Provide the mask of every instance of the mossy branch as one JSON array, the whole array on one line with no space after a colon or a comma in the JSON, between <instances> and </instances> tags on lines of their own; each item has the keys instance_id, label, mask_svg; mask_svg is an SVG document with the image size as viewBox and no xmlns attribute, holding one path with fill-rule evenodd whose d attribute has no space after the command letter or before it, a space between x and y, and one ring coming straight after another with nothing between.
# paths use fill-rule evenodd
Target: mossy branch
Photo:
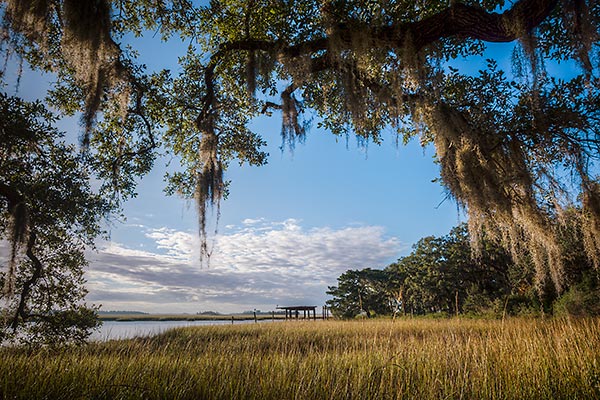
<instances>
[{"instance_id":1,"label":"mossy branch","mask_svg":"<svg viewBox=\"0 0 600 400\"><path fill-rule=\"evenodd\" d=\"M33 274L24 282L23 287L20 293L19 303L11 322L11 327L15 332L18 327L20 318L23 323L30 317L26 310L26 306L28 298L33 287L35 285L42 275L43 269L43 265L34 252L34 248L36 241L36 236L35 232L31 232L29 235L26 252L26 255L33 265L34 269Z\"/></svg>"}]
</instances>

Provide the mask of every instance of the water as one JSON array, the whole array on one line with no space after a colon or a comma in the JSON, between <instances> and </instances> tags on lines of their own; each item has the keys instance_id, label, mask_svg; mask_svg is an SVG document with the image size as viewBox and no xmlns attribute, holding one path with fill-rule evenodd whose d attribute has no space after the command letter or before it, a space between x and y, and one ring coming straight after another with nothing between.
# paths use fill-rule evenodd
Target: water
<instances>
[{"instance_id":1,"label":"water","mask_svg":"<svg viewBox=\"0 0 600 400\"><path fill-rule=\"evenodd\" d=\"M203 320L195 321L104 321L100 329L94 332L91 337L91 340L100 341L104 341L114 339L126 339L141 336L155 335L172 328L195 326L224 325L231 324L231 320L217 320L213 321ZM254 323L254 320L246 320L242 321L236 321L235 324L246 323ZM270 320L263 320L266 322L270 322Z\"/></svg>"}]
</instances>

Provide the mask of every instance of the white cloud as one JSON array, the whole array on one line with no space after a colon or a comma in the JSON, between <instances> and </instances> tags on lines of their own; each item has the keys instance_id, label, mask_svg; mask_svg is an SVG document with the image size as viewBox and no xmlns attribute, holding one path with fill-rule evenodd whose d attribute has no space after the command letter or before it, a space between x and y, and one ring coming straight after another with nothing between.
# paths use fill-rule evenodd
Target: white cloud
<instances>
[{"instance_id":1,"label":"white cloud","mask_svg":"<svg viewBox=\"0 0 600 400\"><path fill-rule=\"evenodd\" d=\"M247 218L242 221L242 224L247 225L254 225L259 223L263 221L265 219L261 218L257 219L253 219Z\"/></svg>"},{"instance_id":2,"label":"white cloud","mask_svg":"<svg viewBox=\"0 0 600 400\"><path fill-rule=\"evenodd\" d=\"M177 259L188 260L194 253L197 248L189 233L177 231L172 229L164 228L152 230L145 234L149 238L154 240L158 249L166 250L168 255Z\"/></svg>"},{"instance_id":3,"label":"white cloud","mask_svg":"<svg viewBox=\"0 0 600 400\"><path fill-rule=\"evenodd\" d=\"M139 309L143 311L172 312L192 312L210 309L225 312L239 311L255 308L269 310L278 305L297 303L321 306L326 299L327 286L335 284L338 276L347 269L384 266L396 259L402 248L397 238L386 238L383 227L369 226L353 226L340 229L324 228L304 229L298 220L290 219L280 222L268 222L263 219L243 220L240 227L228 227L231 233L221 234L214 238L214 250L209 266L200 266L199 239L196 233L178 231L167 228L149 229L144 234L155 242L156 251L133 249L117 243L102 244L98 253L90 254L90 267L87 274L90 301L103 304L105 309Z\"/></svg>"}]
</instances>

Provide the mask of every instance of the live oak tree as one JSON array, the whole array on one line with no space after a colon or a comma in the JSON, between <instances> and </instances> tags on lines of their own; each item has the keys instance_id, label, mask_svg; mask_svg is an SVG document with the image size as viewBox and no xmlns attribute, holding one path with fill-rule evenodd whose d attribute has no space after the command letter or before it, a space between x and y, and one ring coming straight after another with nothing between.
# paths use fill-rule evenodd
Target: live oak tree
<instances>
[{"instance_id":1,"label":"live oak tree","mask_svg":"<svg viewBox=\"0 0 600 400\"><path fill-rule=\"evenodd\" d=\"M353 318L363 311L370 315L443 313L449 315L488 312L493 311L498 303L502 304L523 282L511 279L513 270L518 269L523 275L527 275L526 266L517 266L513 264L508 254L499 247L484 239L480 257L475 260L471 254L468 231L465 223L453 229L449 234L439 237L430 236L420 239L414 246L410 254L389 265L383 269L364 269L348 270L338 277L337 286L330 286L327 292L331 297L327 304L335 315L344 318Z\"/></svg>"},{"instance_id":2,"label":"live oak tree","mask_svg":"<svg viewBox=\"0 0 600 400\"><path fill-rule=\"evenodd\" d=\"M411 253L382 269L365 268L346 271L338 277L336 286L330 286L327 293L332 298L326 302L335 315L344 318L353 318L363 312L380 315L390 314L395 315L433 314L452 315L458 314L517 315L526 315L546 313L587 316L600 314L600 277L583 250L583 239L574 209L565 210L565 221L559 232L562 260L565 269L564 292L560 295L549 279L543 282L535 282L535 271L530 259L515 264L508 252L484 236L481 243L481 252L476 259L471 254L470 239L466 223L453 228L447 235L439 237L430 236L420 239L413 247Z\"/></svg>"},{"instance_id":3,"label":"live oak tree","mask_svg":"<svg viewBox=\"0 0 600 400\"><path fill-rule=\"evenodd\" d=\"M397 288L395 291L402 293L401 311L405 314L420 314L443 312L453 316L457 313L473 312L477 313L492 310L494 302L505 300L522 282L512 279L511 272L517 269L527 276L526 265L516 266L504 250L488 240L482 240L480 254L477 259L473 259L469 243L470 239L466 225L462 224L452 229L450 233L441 237L431 236L420 239L413 247L412 252L384 269Z\"/></svg>"},{"instance_id":4,"label":"live oak tree","mask_svg":"<svg viewBox=\"0 0 600 400\"><path fill-rule=\"evenodd\" d=\"M375 269L367 268L360 270L348 270L339 277L337 286L329 286L327 294L333 297L327 301L327 305L332 311L334 315L343 318L353 318L359 315L366 315L366 316L386 314L390 312L389 301L389 296L386 290L387 286L388 275L384 271Z\"/></svg>"},{"instance_id":5,"label":"live oak tree","mask_svg":"<svg viewBox=\"0 0 600 400\"><path fill-rule=\"evenodd\" d=\"M263 137L248 127L253 118L264 114L281 113L283 142L291 147L308 133L303 115L316 116L319 125L338 135L355 135L363 142L380 143L387 129L406 141L414 138L435 147L442 182L449 194L467 211L473 247L476 255L481 231L504 245L516 259L531 257L536 267L538 283L549 277L560 292L564 276L558 233L564 211L576 204L586 255L596 267L600 264L600 186L594 169L598 156L598 121L599 115L598 44L600 5L596 0L520 0L508 5L502 0L464 1L364 0L330 1L298 0L214 0L208 4L182 0L88 0L4 0L4 49L19 53L30 65L58 74L49 102L66 112L82 111L89 163L104 182L103 192L126 197L133 193L134 177L150 170L156 150L162 147L181 159L182 170L169 176L168 192L198 199L201 236L206 237L207 206L217 206L226 191L224 172L232 160L260 166L266 162ZM119 44L129 35L140 35L147 31L159 32L165 40L176 35L190 42L187 54L179 60L181 72L176 76L167 71L147 72L135 63L135 53ZM515 42L512 79L491 59L487 69L474 76L459 70L455 61L483 56L488 42ZM553 76L547 64L560 61L570 69L570 76ZM204 239L203 254L210 253Z\"/></svg>"},{"instance_id":6,"label":"live oak tree","mask_svg":"<svg viewBox=\"0 0 600 400\"><path fill-rule=\"evenodd\" d=\"M55 118L41 103L30 103L0 93L0 239L9 240L11 245L8 267L0 272L0 343L15 342L57 345L84 342L98 322L95 308L87 307L83 300L87 292L84 286L83 269L86 265L85 250L93 245L93 239L101 233L99 221L111 211L111 204L90 189L88 170L74 146L61 142L62 135L51 125Z\"/></svg>"}]
</instances>

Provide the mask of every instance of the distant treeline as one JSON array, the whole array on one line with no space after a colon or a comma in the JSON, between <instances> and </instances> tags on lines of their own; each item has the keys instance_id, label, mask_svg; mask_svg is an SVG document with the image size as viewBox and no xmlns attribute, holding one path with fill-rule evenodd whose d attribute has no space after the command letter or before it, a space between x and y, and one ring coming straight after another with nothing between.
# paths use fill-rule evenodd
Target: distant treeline
<instances>
[{"instance_id":1,"label":"distant treeline","mask_svg":"<svg viewBox=\"0 0 600 400\"><path fill-rule=\"evenodd\" d=\"M228 320L232 319L239 320L245 320L254 319L255 314L257 319L269 319L273 317L280 318L286 314L282 311L264 311L256 310L256 312L252 311L244 311L240 313L234 313L224 314L214 311L202 311L195 314L183 313L159 314L136 311L99 311L98 314L99 319L105 321L181 321L212 320Z\"/></svg>"},{"instance_id":2,"label":"distant treeline","mask_svg":"<svg viewBox=\"0 0 600 400\"><path fill-rule=\"evenodd\" d=\"M144 315L149 313L138 311L125 311L127 310L119 311L104 311L102 310L97 313L100 315L115 315L128 314L126 315L135 314L140 314Z\"/></svg>"},{"instance_id":3,"label":"distant treeline","mask_svg":"<svg viewBox=\"0 0 600 400\"><path fill-rule=\"evenodd\" d=\"M123 322L128 321L203 321L234 320L238 321L255 319L254 314L220 314L216 315L196 314L145 314L140 313L132 314L108 314L99 314L99 319L103 321L119 321ZM256 313L256 320L282 319L285 317L280 313Z\"/></svg>"},{"instance_id":4,"label":"distant treeline","mask_svg":"<svg viewBox=\"0 0 600 400\"><path fill-rule=\"evenodd\" d=\"M481 252L476 258L472 256L468 231L466 225L462 224L443 237L425 237L418 241L409 255L382 269L351 269L339 276L337 286L330 286L327 293L333 297L326 302L335 315L342 318L369 317L380 315L466 315L483 315L501 317L507 315L534 315L551 314L600 315L600 299L598 274L585 255L581 238L576 229L564 230L562 245L564 269L563 285L559 290L548 280L537 280L533 263L526 259L518 263L503 249L489 240L484 239Z\"/></svg>"}]
</instances>

